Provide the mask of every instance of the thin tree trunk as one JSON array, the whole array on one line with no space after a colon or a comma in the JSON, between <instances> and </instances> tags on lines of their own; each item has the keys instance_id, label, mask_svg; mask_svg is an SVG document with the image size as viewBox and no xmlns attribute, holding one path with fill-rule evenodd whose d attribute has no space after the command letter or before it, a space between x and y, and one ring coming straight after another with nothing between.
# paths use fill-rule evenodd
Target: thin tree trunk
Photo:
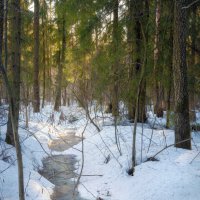
<instances>
[{"instance_id":1,"label":"thin tree trunk","mask_svg":"<svg viewBox=\"0 0 200 200\"><path fill-rule=\"evenodd\" d=\"M52 94L51 87L52 82L51 77L51 64L50 57L51 51L50 44L51 46L50 42L50 38L48 41L46 36L45 40L46 38L46 52L47 50L46 54L47 52L46 65L47 63L46 67L47 65L46 74L47 77L46 82L46 98L48 102L51 102L51 92ZM49 30L46 31L47 35L49 34Z\"/></svg>"},{"instance_id":2,"label":"thin tree trunk","mask_svg":"<svg viewBox=\"0 0 200 200\"><path fill-rule=\"evenodd\" d=\"M67 88L65 86L64 90L63 94L64 92L63 97L63 106L66 106L67 102Z\"/></svg>"},{"instance_id":3,"label":"thin tree trunk","mask_svg":"<svg viewBox=\"0 0 200 200\"><path fill-rule=\"evenodd\" d=\"M3 41L4 25L3 27L4 23L4 3L6 3L2 0L0 0L0 58L2 62L2 57L3 45ZM0 106L1 104L1 100L3 96L3 87L1 84L0 89Z\"/></svg>"},{"instance_id":4,"label":"thin tree trunk","mask_svg":"<svg viewBox=\"0 0 200 200\"><path fill-rule=\"evenodd\" d=\"M34 81L33 88L34 92L33 109L35 113L36 111L36 113L40 111L40 102L39 85L39 0L34 0Z\"/></svg>"},{"instance_id":5,"label":"thin tree trunk","mask_svg":"<svg viewBox=\"0 0 200 200\"><path fill-rule=\"evenodd\" d=\"M142 70L140 74L138 86L137 91L136 102L135 111L134 128L133 132L132 149L132 167L129 171L130 176L131 175L135 175L134 174L136 163L136 143L137 127L137 123L139 115L139 104L141 96L142 87L143 81L145 77L144 78L145 72L145 68L147 60L147 51L146 47L147 43L147 39L145 34L143 28L141 28L142 34L143 35L144 49L143 64Z\"/></svg>"},{"instance_id":6,"label":"thin tree trunk","mask_svg":"<svg viewBox=\"0 0 200 200\"><path fill-rule=\"evenodd\" d=\"M16 13L16 10L20 10L20 0L15 1L13 0L11 2L11 28L11 51L12 75L12 83L11 87L14 88L13 93L13 97L15 105L15 109L16 113L14 116L15 117L14 121L18 122L19 115L20 95L20 47L20 34L21 20L20 11ZM14 145L14 140L12 124L11 119L10 110L8 116L9 117L7 126L6 141L9 145L10 144Z\"/></svg>"},{"instance_id":7,"label":"thin tree trunk","mask_svg":"<svg viewBox=\"0 0 200 200\"><path fill-rule=\"evenodd\" d=\"M18 121L15 119L19 118L15 115L19 115L19 111L17 114L16 109L15 100L14 100L12 91L7 76L6 72L2 64L2 59L0 62L0 69L3 75L4 81L7 89L9 105L9 113L11 124L13 137L14 139L14 145L16 149L17 160L18 168L18 178L19 196L19 200L25 200L24 193L24 181L23 166L23 162L22 157L21 148L18 131Z\"/></svg>"},{"instance_id":8,"label":"thin tree trunk","mask_svg":"<svg viewBox=\"0 0 200 200\"><path fill-rule=\"evenodd\" d=\"M198 32L196 27L197 25L197 8L195 5L191 11L192 26L191 29L191 37L192 43L191 56L190 69L189 67L190 71L189 70L190 75L195 76L194 72L195 72L196 59L196 50L195 52L196 47ZM190 120L191 122L195 122L196 121L195 104L195 79L191 79L193 80L190 80L190 85L191 85L189 89L189 103L190 101L189 108Z\"/></svg>"},{"instance_id":9,"label":"thin tree trunk","mask_svg":"<svg viewBox=\"0 0 200 200\"><path fill-rule=\"evenodd\" d=\"M8 49L7 45L8 41L8 30L7 32L8 26L8 0L4 0L4 64L5 70L7 73L8 53ZM6 90L6 88L2 88L4 89L5 101L5 103L8 103L7 95Z\"/></svg>"},{"instance_id":10,"label":"thin tree trunk","mask_svg":"<svg viewBox=\"0 0 200 200\"><path fill-rule=\"evenodd\" d=\"M43 68L43 87L42 102L42 108L44 108L45 101L46 85L46 48L45 41L46 43L45 36L45 26L44 17L44 13L42 16L42 28L43 28L42 32L43 46L42 44L43 52L43 56L42 60Z\"/></svg>"},{"instance_id":11,"label":"thin tree trunk","mask_svg":"<svg viewBox=\"0 0 200 200\"><path fill-rule=\"evenodd\" d=\"M19 196L19 200L24 200L24 186L23 165L20 142L18 132L18 121L19 115L20 93L20 41L21 17L20 4L20 0L11 0L11 31L12 33L11 38L12 44L11 48L12 52L12 66L13 80L12 87L10 86L5 69L2 62L2 53L3 31L3 19L4 13L3 4L3 0L1 0L0 3L0 69L3 75L5 85L7 89L8 96L9 102L9 110L10 122L12 123L7 125L12 127L12 134L11 132L7 132L6 137L6 139L11 138L9 137L11 134L14 139L14 141L10 141L15 145L17 157L18 169L18 178Z\"/></svg>"},{"instance_id":12,"label":"thin tree trunk","mask_svg":"<svg viewBox=\"0 0 200 200\"><path fill-rule=\"evenodd\" d=\"M2 54L3 40L3 29L4 25L3 27L4 23L4 1L2 0L0 0L0 58L2 61Z\"/></svg>"},{"instance_id":13,"label":"thin tree trunk","mask_svg":"<svg viewBox=\"0 0 200 200\"><path fill-rule=\"evenodd\" d=\"M145 17L145 18L148 22L149 14L149 4L148 0L143 1L137 2L135 9L135 42L136 40L135 46L136 44L135 53L135 71L136 77L140 77L141 71L143 71L142 60L142 49L143 51L142 44L144 43L142 33L141 27L144 20L144 15ZM145 108L146 98L146 82L145 78L143 78L140 87L140 96L138 104L138 114L137 121L140 122L145 122L146 120L146 112ZM144 3L145 5L145 10L144 7ZM145 38L147 39L146 35ZM144 14L145 11L145 16Z\"/></svg>"},{"instance_id":14,"label":"thin tree trunk","mask_svg":"<svg viewBox=\"0 0 200 200\"><path fill-rule=\"evenodd\" d=\"M173 49L173 75L174 79L175 101L175 141L176 145L174 146L187 149L191 149L191 140L189 140L183 143L177 143L179 142L186 139L191 138L190 130L189 117L189 102L188 98L187 79L187 75L186 52L186 44L187 22L187 18L186 9L182 9L186 4L187 0L177 0L175 1L174 2L174 26Z\"/></svg>"},{"instance_id":15,"label":"thin tree trunk","mask_svg":"<svg viewBox=\"0 0 200 200\"><path fill-rule=\"evenodd\" d=\"M57 82L56 93L56 97L55 101L54 110L58 111L60 106L61 106L61 94L62 86L63 72L63 68L65 60L66 41L66 28L65 15L63 15L62 26L62 43L61 56L58 66ZM60 55L59 56L60 58Z\"/></svg>"},{"instance_id":16,"label":"thin tree trunk","mask_svg":"<svg viewBox=\"0 0 200 200\"><path fill-rule=\"evenodd\" d=\"M132 91L133 89L133 82L132 84L134 77L134 71L135 66L134 61L134 44L135 40L134 35L135 25L134 20L135 22L134 11L134 7L135 1L133 0L128 0L128 17L127 30L127 34L128 52L128 70L129 70L128 74L129 90ZM134 92L130 92L128 96L128 116L130 120L134 120L135 112L135 97Z\"/></svg>"},{"instance_id":17,"label":"thin tree trunk","mask_svg":"<svg viewBox=\"0 0 200 200\"><path fill-rule=\"evenodd\" d=\"M118 97L119 89L119 76L119 54L118 56L119 48L119 37L118 12L119 3L118 0L113 0L113 42L113 49L114 55L113 53L114 59L113 57L114 62L112 68L113 83L112 84L112 113L114 117L117 117L119 114L118 101L119 101Z\"/></svg>"},{"instance_id":18,"label":"thin tree trunk","mask_svg":"<svg viewBox=\"0 0 200 200\"><path fill-rule=\"evenodd\" d=\"M171 106L171 84L170 82L169 88L167 94L167 108L166 123L166 128L169 128L170 126L170 114L171 110L170 112Z\"/></svg>"},{"instance_id":19,"label":"thin tree trunk","mask_svg":"<svg viewBox=\"0 0 200 200\"><path fill-rule=\"evenodd\" d=\"M8 32L7 34L8 20L7 21L8 12L8 0L4 0L4 58L5 56L4 65L6 71L7 71L8 55L7 40L8 40L7 37Z\"/></svg>"},{"instance_id":20,"label":"thin tree trunk","mask_svg":"<svg viewBox=\"0 0 200 200\"><path fill-rule=\"evenodd\" d=\"M26 128L28 128L28 124L29 120L28 112L29 100L29 87L28 86L26 87L25 85L24 90L25 88L24 94L25 92L25 109L26 123Z\"/></svg>"},{"instance_id":21,"label":"thin tree trunk","mask_svg":"<svg viewBox=\"0 0 200 200\"><path fill-rule=\"evenodd\" d=\"M47 36L46 38L46 44L47 56L46 63L47 61L46 77L47 75L46 84L46 97L48 102L51 102L51 98L53 93L52 86L53 81L52 80L51 73L52 61L51 57L52 51L51 43L52 45L52 38L50 37L49 36L47 40ZM48 20L47 18L48 26L49 27L46 31L46 35L52 36L51 35L51 29L53 25L52 24L52 0L50 0L49 3L48 16L47 14Z\"/></svg>"},{"instance_id":22,"label":"thin tree trunk","mask_svg":"<svg viewBox=\"0 0 200 200\"><path fill-rule=\"evenodd\" d=\"M170 34L169 38L170 48L171 50L169 56L169 65L168 63L169 69L168 68L169 72L168 78L169 77L168 83L167 94L167 107L166 124L166 128L169 128L170 126L170 119L171 115L170 117L171 109L171 101L173 86L173 25L171 25L170 28ZM173 24L173 16L171 19L171 24Z\"/></svg>"},{"instance_id":23,"label":"thin tree trunk","mask_svg":"<svg viewBox=\"0 0 200 200\"><path fill-rule=\"evenodd\" d=\"M154 111L157 116L159 117L163 117L162 98L163 97L162 92L162 88L160 80L159 82L159 77L161 74L161 70L158 65L158 63L160 52L159 44L160 36L160 27L161 9L161 0L156 0L156 12L155 25L156 25L155 29L154 46L154 67L155 85L155 89L156 99Z\"/></svg>"},{"instance_id":24,"label":"thin tree trunk","mask_svg":"<svg viewBox=\"0 0 200 200\"><path fill-rule=\"evenodd\" d=\"M59 107L61 106L61 80L62 72L61 57L61 51L59 48L57 61L58 69L56 84L56 88L55 93L56 91L56 96L55 100L54 109L55 111L59 111Z\"/></svg>"}]
</instances>

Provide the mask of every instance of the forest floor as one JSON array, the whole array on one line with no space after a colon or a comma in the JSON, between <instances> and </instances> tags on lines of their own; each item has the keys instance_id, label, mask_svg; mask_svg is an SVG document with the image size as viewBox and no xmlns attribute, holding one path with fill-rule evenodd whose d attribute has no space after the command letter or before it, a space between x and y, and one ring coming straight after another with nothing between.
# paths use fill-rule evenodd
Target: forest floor
<instances>
[{"instance_id":1,"label":"forest floor","mask_svg":"<svg viewBox=\"0 0 200 200\"><path fill-rule=\"evenodd\" d=\"M41 175L48 167L48 157L55 161L61 154L63 159L67 161L71 160L68 166L76 176L70 176L72 183L76 182L78 175L82 172L80 182L78 186L79 195L84 199L93 200L100 198L106 200L177 200L200 200L200 195L199 191L200 179L200 132L192 132L192 150L178 149L172 146L166 149L156 156L157 161L148 161L146 160L167 146L174 143L174 131L169 129L164 129L162 125L166 120L156 118L149 112L148 124L138 124L137 131L137 167L136 165L134 176L130 176L126 173L131 166L131 154L133 125L122 119L117 127L117 134L120 144L121 156L118 150L115 140L115 129L111 115L106 114L96 113L91 107L91 118L96 117L95 123L101 128L100 133L88 120L85 116L85 111L75 105L61 108L62 112L54 112L51 105L44 108L40 113L34 115L29 108L29 125L26 129L25 116L25 112L21 112L19 133L22 146L24 167L24 175L26 199L31 200L50 200L55 194L55 185ZM18 198L17 167L15 149L4 142L6 129L5 120L6 122L5 112L1 116L0 145L0 200L14 200ZM66 143L66 138L74 137L74 133L77 137L72 143Z\"/></svg>"}]
</instances>

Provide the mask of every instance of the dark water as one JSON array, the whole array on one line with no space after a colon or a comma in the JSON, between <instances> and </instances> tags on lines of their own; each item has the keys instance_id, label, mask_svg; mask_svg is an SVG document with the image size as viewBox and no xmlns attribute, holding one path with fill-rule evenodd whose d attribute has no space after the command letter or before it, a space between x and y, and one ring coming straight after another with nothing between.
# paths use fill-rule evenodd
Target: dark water
<instances>
[{"instance_id":1,"label":"dark water","mask_svg":"<svg viewBox=\"0 0 200 200\"><path fill-rule=\"evenodd\" d=\"M70 154L72 155L55 155L48 157L43 160L43 169L44 170L40 171L41 175L51 182L55 185L54 191L51 197L52 200L86 200L82 198L79 195L77 189L74 193L75 182L76 181L72 179L77 176L74 171L75 171L76 158L75 155ZM50 141L49 148L52 150L61 152L68 149L73 146L77 144L81 141L81 137L76 137L74 132L71 132L64 136L63 135L58 139Z\"/></svg>"}]
</instances>

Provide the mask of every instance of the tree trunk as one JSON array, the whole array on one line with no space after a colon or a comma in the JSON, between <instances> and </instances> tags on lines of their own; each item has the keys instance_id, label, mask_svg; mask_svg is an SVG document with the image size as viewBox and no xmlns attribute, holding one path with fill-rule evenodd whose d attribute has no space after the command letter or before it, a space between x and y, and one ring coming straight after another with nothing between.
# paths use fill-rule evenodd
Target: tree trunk
<instances>
[{"instance_id":1,"label":"tree trunk","mask_svg":"<svg viewBox=\"0 0 200 200\"><path fill-rule=\"evenodd\" d=\"M136 77L140 77L141 72L143 67L141 61L142 63L143 51L142 53L143 47L143 43L142 32L141 28L144 16L144 10L145 12L145 19L149 20L148 19L149 15L149 2L147 1L146 1L137 2L137 3L135 7L135 49L135 54L134 52L135 58L134 57L135 67L135 71ZM144 76L140 85L140 96L138 104L138 114L137 121L140 122L145 122L146 120L146 112L145 108L146 96L146 83L145 78ZM145 10L143 7L145 2Z\"/></svg>"},{"instance_id":2,"label":"tree trunk","mask_svg":"<svg viewBox=\"0 0 200 200\"><path fill-rule=\"evenodd\" d=\"M66 28L65 15L63 15L62 24L62 42L61 57L59 54L59 58L60 60L58 64L58 70L57 79L56 96L54 108L54 110L58 111L60 106L61 106L61 94L62 86L63 72L63 68L65 60L66 41Z\"/></svg>"},{"instance_id":3,"label":"tree trunk","mask_svg":"<svg viewBox=\"0 0 200 200\"><path fill-rule=\"evenodd\" d=\"M190 130L189 117L189 102L188 98L187 79L187 75L186 52L186 42L187 24L187 20L186 9L183 9L184 5L185 7L186 0L177 0L175 1L174 2L174 26L173 49L173 75L174 79L175 101L175 143L179 144L174 145L177 147L188 149L191 149L191 140L182 143L178 143L179 142L183 140L191 138Z\"/></svg>"},{"instance_id":4,"label":"tree trunk","mask_svg":"<svg viewBox=\"0 0 200 200\"><path fill-rule=\"evenodd\" d=\"M54 82L52 81L51 72L51 68L53 64L52 61L51 57L52 53L52 45L51 47L52 42L52 38L50 37L46 37L46 55L47 53L46 62L47 66L46 73L47 78L46 79L46 98L48 102L51 102L51 98L53 94L52 85ZM51 29L53 25L52 24L53 19L52 18L52 0L50 0L49 3L49 7L48 12L49 12L47 16L47 26L49 27L46 31L46 35L49 36L51 36Z\"/></svg>"},{"instance_id":5,"label":"tree trunk","mask_svg":"<svg viewBox=\"0 0 200 200\"><path fill-rule=\"evenodd\" d=\"M39 41L40 43L39 38L39 0L34 0L34 81L33 88L34 92L33 109L35 113L36 111L36 113L40 111L40 102L39 85Z\"/></svg>"},{"instance_id":6,"label":"tree trunk","mask_svg":"<svg viewBox=\"0 0 200 200\"><path fill-rule=\"evenodd\" d=\"M46 43L45 36L45 27L46 29L44 19L44 12L42 15L42 38L43 36L42 40L43 38L42 45L43 55L42 59L43 71L43 90L42 94L43 92L42 97L42 108L44 108L45 101L46 85L46 48L45 41ZM45 4L44 6L45 2L44 0L43 7L45 6Z\"/></svg>"},{"instance_id":7,"label":"tree trunk","mask_svg":"<svg viewBox=\"0 0 200 200\"><path fill-rule=\"evenodd\" d=\"M3 47L2 49L3 45L3 32L4 16L4 1L2 0L0 0L0 57L1 55L0 59L2 60L2 53ZM3 88L1 84L0 88L1 86L0 91L0 104L1 106L1 102L3 95Z\"/></svg>"},{"instance_id":8,"label":"tree trunk","mask_svg":"<svg viewBox=\"0 0 200 200\"><path fill-rule=\"evenodd\" d=\"M119 54L118 56L119 48L119 37L118 12L119 3L118 0L113 0L113 42L112 40L113 50L114 54L113 55L112 75L113 76L112 91L112 114L115 118L116 117L119 115L118 101L119 101L118 97L119 89L119 76Z\"/></svg>"},{"instance_id":9,"label":"tree trunk","mask_svg":"<svg viewBox=\"0 0 200 200\"><path fill-rule=\"evenodd\" d=\"M8 31L7 33L8 21L7 17L8 15L8 0L4 0L4 58L5 56L4 65L6 71L7 71L8 55L7 40Z\"/></svg>"},{"instance_id":10,"label":"tree trunk","mask_svg":"<svg viewBox=\"0 0 200 200\"><path fill-rule=\"evenodd\" d=\"M191 10L191 20L192 18L191 27L191 46L192 46L191 53L191 59L189 63L189 74L191 77L195 77L196 69L195 70L196 66L194 65L198 64L196 62L196 52L195 50L197 45L197 41L198 31L196 25L197 27L197 7L195 4ZM195 78L190 78L189 97L189 102L190 102L189 106L189 110L190 120L191 122L195 122L196 121L195 106Z\"/></svg>"},{"instance_id":11,"label":"tree trunk","mask_svg":"<svg viewBox=\"0 0 200 200\"><path fill-rule=\"evenodd\" d=\"M20 18L20 12L16 12L16 10L20 9L20 4L19 0L15 1L13 0L11 3L11 50L12 78L12 86L10 87L14 88L13 91L13 98L15 105L14 104L16 114L15 114L14 118L15 116L14 122L15 120L18 124L19 113L20 97L20 52L20 25L21 25ZM11 120L10 109L8 115L9 117L7 126L6 141L9 145L10 144L14 145L14 141L13 130ZM17 128L18 130L18 126L17 124Z\"/></svg>"},{"instance_id":12,"label":"tree trunk","mask_svg":"<svg viewBox=\"0 0 200 200\"><path fill-rule=\"evenodd\" d=\"M3 24L3 17L4 13L3 6L3 0L1 0L0 3L0 68L3 75L4 81L7 89L9 102L9 111L10 125L8 122L8 128L12 127L12 132L7 132L11 130L7 129L6 137L6 141L13 142L11 143L15 145L17 157L18 171L18 178L19 196L19 200L24 200L24 185L23 166L21 150L20 142L18 132L19 107L20 103L20 42L21 17L20 4L20 0L11 0L10 8L11 12L11 42L12 60L11 58L12 64L12 88L9 81L8 80L7 75L2 63L2 58Z\"/></svg>"},{"instance_id":13,"label":"tree trunk","mask_svg":"<svg viewBox=\"0 0 200 200\"><path fill-rule=\"evenodd\" d=\"M155 90L156 100L154 109L154 113L159 117L163 117L162 96L163 98L162 92L162 88L161 83L159 80L159 76L161 76L161 70L159 66L158 65L159 56L160 52L159 47L160 26L161 8L161 2L160 0L156 0L156 14L155 23L156 27L155 28L154 45L154 66L155 86Z\"/></svg>"},{"instance_id":14,"label":"tree trunk","mask_svg":"<svg viewBox=\"0 0 200 200\"><path fill-rule=\"evenodd\" d=\"M4 0L4 65L6 73L7 73L8 57L8 46L7 48L8 40L8 30L7 32L8 26L8 0ZM5 103L8 103L8 101L7 97L6 88L3 88L5 97Z\"/></svg>"},{"instance_id":15,"label":"tree trunk","mask_svg":"<svg viewBox=\"0 0 200 200\"><path fill-rule=\"evenodd\" d=\"M3 40L3 31L4 17L4 1L2 0L0 0L0 58L2 61L2 54Z\"/></svg>"},{"instance_id":16,"label":"tree trunk","mask_svg":"<svg viewBox=\"0 0 200 200\"><path fill-rule=\"evenodd\" d=\"M135 85L137 85L140 75L142 67L143 48L143 42L141 30L141 26L143 22L142 22L144 18L148 20L149 14L149 4L148 0L144 1L139 1L135 2L135 0L128 0L129 18L128 17L127 31L128 55L129 75L128 79L129 83L130 94L128 96L128 116L130 120L134 120L135 116L136 95L135 95L137 90ZM145 103L146 99L146 82L144 77L140 86L140 98L138 104L138 116L137 118L138 122L144 122L146 119Z\"/></svg>"},{"instance_id":17,"label":"tree trunk","mask_svg":"<svg viewBox=\"0 0 200 200\"><path fill-rule=\"evenodd\" d=\"M127 31L127 35L128 53L128 73L129 91L131 91L128 95L128 115L129 119L133 121L134 120L135 112L135 96L133 90L134 69L135 68L134 59L134 21L135 20L134 15L134 7L135 1L133 0L128 0L128 16Z\"/></svg>"},{"instance_id":18,"label":"tree trunk","mask_svg":"<svg viewBox=\"0 0 200 200\"><path fill-rule=\"evenodd\" d=\"M167 92L167 104L166 119L166 128L169 128L170 126L170 116L171 102L171 85L170 85Z\"/></svg>"},{"instance_id":19,"label":"tree trunk","mask_svg":"<svg viewBox=\"0 0 200 200\"><path fill-rule=\"evenodd\" d=\"M67 88L65 86L63 93L63 106L66 106L67 102Z\"/></svg>"},{"instance_id":20,"label":"tree trunk","mask_svg":"<svg viewBox=\"0 0 200 200\"><path fill-rule=\"evenodd\" d=\"M167 98L166 105L167 103L166 118L166 128L170 128L170 116L171 118L170 114L172 109L171 108L171 102L173 87L173 14L170 21L171 21L170 29L169 42L170 46L169 44L170 51L168 60L169 60L168 67L169 65L168 70L168 80L167 84L168 82L167 93ZM171 9L171 5L170 3L170 7Z\"/></svg>"},{"instance_id":21,"label":"tree trunk","mask_svg":"<svg viewBox=\"0 0 200 200\"><path fill-rule=\"evenodd\" d=\"M144 49L143 48L144 53L142 58L142 63L140 63L142 67L140 73L139 79L138 80L138 84L136 96L135 112L134 127L133 131L132 148L132 168L128 171L129 175L134 175L135 168L136 164L136 144L137 126L138 118L141 117L141 122L145 122L143 121L144 119L143 112L139 112L140 103L142 102L146 102L142 99L143 100L139 100L147 95L143 93L143 94L141 93L147 90L144 90L143 86L144 84L146 88L146 84L144 79L145 77L145 70L147 63L147 51L148 33L148 29L144 28L141 22L140 23L141 39L143 39ZM145 20L145 25L147 21L147 25L148 24L149 14L149 0L145 0L144 2L145 6ZM146 32L144 31L145 29L146 31ZM139 115L141 114L142 116ZM145 106L144 104L143 106Z\"/></svg>"},{"instance_id":22,"label":"tree trunk","mask_svg":"<svg viewBox=\"0 0 200 200\"><path fill-rule=\"evenodd\" d=\"M56 96L55 100L54 109L55 111L59 111L59 107L61 106L61 82L62 70L60 50L58 52L57 64L58 66L58 71L56 83L56 89L55 93L56 91Z\"/></svg>"}]
</instances>

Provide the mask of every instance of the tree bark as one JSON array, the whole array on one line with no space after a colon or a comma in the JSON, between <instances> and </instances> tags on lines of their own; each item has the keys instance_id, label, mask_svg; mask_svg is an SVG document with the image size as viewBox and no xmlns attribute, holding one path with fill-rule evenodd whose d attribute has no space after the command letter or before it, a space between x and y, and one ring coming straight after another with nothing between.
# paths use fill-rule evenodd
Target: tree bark
<instances>
[{"instance_id":1,"label":"tree bark","mask_svg":"<svg viewBox=\"0 0 200 200\"><path fill-rule=\"evenodd\" d=\"M144 32L144 29L141 29L142 33L144 42L144 50L143 63L143 67L142 67L139 79L138 88L137 88L135 112L134 127L133 132L132 149L132 167L129 171L129 175L134 175L135 168L136 164L136 142L137 128L137 124L138 118L140 113L138 112L139 107L139 103L141 96L141 91L143 90L142 86L144 77L145 77L145 69L147 61L147 40L146 36ZM147 1L146 3L148 3Z\"/></svg>"},{"instance_id":2,"label":"tree bark","mask_svg":"<svg viewBox=\"0 0 200 200\"><path fill-rule=\"evenodd\" d=\"M120 100L118 99L119 93L118 95L119 91L119 56L118 51L119 53L119 32L118 17L118 13L119 1L117 0L113 0L113 37L112 46L113 44L113 53L114 51L113 57L112 74L113 78L112 87L112 114L115 118L116 117L119 115L118 101Z\"/></svg>"},{"instance_id":3,"label":"tree bark","mask_svg":"<svg viewBox=\"0 0 200 200\"><path fill-rule=\"evenodd\" d=\"M40 103L39 80L39 0L34 0L34 81L33 88L34 92L33 109L35 113L36 111L36 113L40 111Z\"/></svg>"},{"instance_id":4,"label":"tree bark","mask_svg":"<svg viewBox=\"0 0 200 200\"><path fill-rule=\"evenodd\" d=\"M135 25L134 20L135 22L134 13L134 7L135 1L133 0L128 0L128 16L127 31L127 35L128 53L128 81L129 91L130 91L128 95L128 116L130 120L134 120L135 112L135 96L133 90L134 69L135 68L134 59L134 31Z\"/></svg>"},{"instance_id":5,"label":"tree bark","mask_svg":"<svg viewBox=\"0 0 200 200\"><path fill-rule=\"evenodd\" d=\"M45 101L46 87L46 40L45 35L46 31L44 30L46 30L44 18L45 18L44 13L45 8L44 8L46 3L45 0L43 2L43 7L42 22L42 40L43 38L42 45L42 51L43 49L42 53L43 55L42 59L43 71L43 85L42 100L42 108L44 108Z\"/></svg>"},{"instance_id":6,"label":"tree bark","mask_svg":"<svg viewBox=\"0 0 200 200\"><path fill-rule=\"evenodd\" d=\"M2 0L0 0L0 59L2 59L2 54L3 40L3 31L4 17L4 1Z\"/></svg>"},{"instance_id":7,"label":"tree bark","mask_svg":"<svg viewBox=\"0 0 200 200\"><path fill-rule=\"evenodd\" d=\"M141 26L145 24L146 24L145 19L148 21L149 15L149 1L147 0L144 1L139 1L136 3L135 10L135 42L136 40L135 47L136 45L135 52L135 60L134 58L135 64L135 71L136 77L140 77L141 71L142 73L142 68L146 66L142 66L143 48L142 46L144 42L144 36L143 38L142 33ZM144 76L140 85L140 96L138 104L138 116L137 121L140 122L145 122L146 120L146 112L145 108L146 98L146 81ZM145 35L147 42L148 37Z\"/></svg>"},{"instance_id":8,"label":"tree bark","mask_svg":"<svg viewBox=\"0 0 200 200\"><path fill-rule=\"evenodd\" d=\"M67 87L65 86L63 93L63 106L66 106L67 104Z\"/></svg>"},{"instance_id":9,"label":"tree bark","mask_svg":"<svg viewBox=\"0 0 200 200\"><path fill-rule=\"evenodd\" d=\"M166 128L170 128L170 116L171 118L170 114L172 109L171 106L171 100L173 93L173 16L172 16L170 21L171 21L170 29L169 42L170 46L169 44L170 51L168 61L169 59L168 68L168 78L169 76L168 80L167 95L166 106L167 104L166 123Z\"/></svg>"},{"instance_id":10,"label":"tree bark","mask_svg":"<svg viewBox=\"0 0 200 200\"><path fill-rule=\"evenodd\" d=\"M7 40L8 40L7 38L8 34L7 30L8 26L8 18L7 20L8 14L8 0L4 0L4 56L5 54L4 58L5 56L4 65L6 71L7 71L8 55Z\"/></svg>"},{"instance_id":11,"label":"tree bark","mask_svg":"<svg viewBox=\"0 0 200 200\"><path fill-rule=\"evenodd\" d=\"M3 0L1 0L0 3L0 69L2 73L5 85L7 89L7 91L9 102L9 112L10 124L8 124L8 128L12 128L12 132L7 132L11 130L7 128L6 141L11 142L11 144L15 145L17 157L18 171L18 178L19 196L19 200L24 200L24 186L23 165L20 142L19 138L18 129L19 110L20 98L20 49L21 21L20 0L11 0L10 8L11 12L11 36L12 66L12 86L11 86L9 81L8 80L6 72L2 62L2 52L3 30L3 18L4 14L3 5Z\"/></svg>"},{"instance_id":12,"label":"tree bark","mask_svg":"<svg viewBox=\"0 0 200 200\"><path fill-rule=\"evenodd\" d=\"M156 27L155 28L154 45L154 67L155 85L156 103L155 101L154 113L159 117L163 117L163 111L162 102L163 98L162 91L163 87L162 89L161 83L159 80L159 76L161 76L161 70L159 66L158 67L158 63L160 52L159 44L160 36L160 27L161 9L161 2L160 0L156 0L156 14L155 23Z\"/></svg>"},{"instance_id":13,"label":"tree bark","mask_svg":"<svg viewBox=\"0 0 200 200\"><path fill-rule=\"evenodd\" d=\"M143 66L142 67L143 45L143 40L141 30L141 26L145 20L144 19L144 18L148 20L149 14L149 4L148 0L142 1L128 0L128 13L129 19L128 17L127 31L128 55L129 75L128 79L129 83L130 94L128 96L128 116L130 120L134 120L135 116L135 112L136 98L137 100L136 94L135 96L137 90L135 85L137 85L139 81L141 70ZM138 111L138 116L137 118L138 122L144 122L146 119L145 103L146 101L146 81L144 77L140 86L140 100L139 98L137 113Z\"/></svg>"},{"instance_id":14,"label":"tree bark","mask_svg":"<svg viewBox=\"0 0 200 200\"><path fill-rule=\"evenodd\" d=\"M186 42L187 24L187 20L186 9L182 9L186 4L187 0L178 0L174 1L174 26L173 49L173 75L174 79L175 101L175 141L176 145L174 146L187 149L191 149L191 140L181 143L177 143L179 142L186 139L191 138L190 130L189 117L189 108L187 77L186 51Z\"/></svg>"},{"instance_id":15,"label":"tree bark","mask_svg":"<svg viewBox=\"0 0 200 200\"><path fill-rule=\"evenodd\" d=\"M195 48L196 50L197 42L198 30L196 26L197 26L197 7L195 4L191 10L191 30L190 29L191 37L191 47L192 45L191 54L191 59L189 63L189 74L191 77L195 77L196 69L195 71L196 66L195 65L197 64L196 59L196 53ZM190 78L189 89L189 110L190 120L191 122L195 122L196 121L195 106L195 82L196 82L195 78Z\"/></svg>"},{"instance_id":16,"label":"tree bark","mask_svg":"<svg viewBox=\"0 0 200 200\"><path fill-rule=\"evenodd\" d=\"M20 31L21 24L21 20L20 11L17 10L21 10L20 9L20 0L15 1L13 0L11 2L11 28L11 61L12 69L11 67L12 75L12 83L11 87L14 88L13 91L13 98L15 105L14 104L15 110L14 121L18 122L17 123L17 130L18 128L19 108L20 102L20 53L21 55L20 48L20 35L21 29ZM10 110L8 115L9 117L7 126L6 141L9 145L10 144L14 145L14 141L13 130L12 126ZM18 11L17 13L16 10Z\"/></svg>"},{"instance_id":17,"label":"tree bark","mask_svg":"<svg viewBox=\"0 0 200 200\"><path fill-rule=\"evenodd\" d=\"M57 80L56 93L56 97L55 101L54 110L58 111L60 106L61 106L61 94L62 86L63 72L63 68L65 60L66 43L66 29L65 25L66 27L65 15L63 15L62 24L62 42L61 57L59 54L59 60L60 60L58 64L58 69Z\"/></svg>"}]
</instances>

